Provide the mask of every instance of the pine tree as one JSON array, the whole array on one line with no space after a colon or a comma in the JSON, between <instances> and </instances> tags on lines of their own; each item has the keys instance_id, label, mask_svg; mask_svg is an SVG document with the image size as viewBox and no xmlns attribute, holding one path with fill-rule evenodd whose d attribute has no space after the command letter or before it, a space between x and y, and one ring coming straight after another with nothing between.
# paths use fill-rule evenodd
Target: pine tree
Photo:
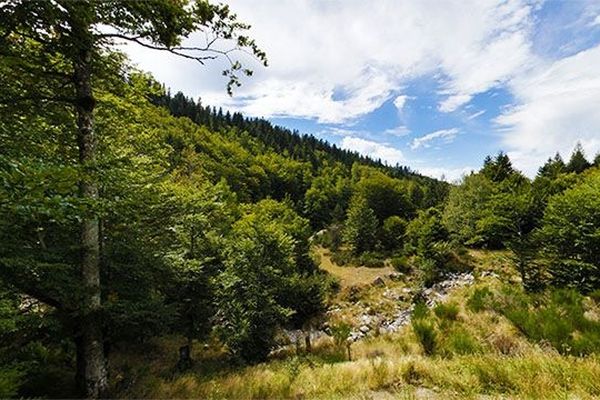
<instances>
[{"instance_id":1,"label":"pine tree","mask_svg":"<svg viewBox=\"0 0 600 400\"><path fill-rule=\"evenodd\" d=\"M557 152L553 158L549 158L545 164L539 168L538 172L538 176L542 177L555 178L562 173L566 172L566 166L559 153Z\"/></svg>"},{"instance_id":2,"label":"pine tree","mask_svg":"<svg viewBox=\"0 0 600 400\"><path fill-rule=\"evenodd\" d=\"M571 172L580 173L587 169L591 166L586 158L584 153L583 148L580 142L578 142L575 147L572 154L568 164L567 163L566 168L567 172Z\"/></svg>"}]
</instances>

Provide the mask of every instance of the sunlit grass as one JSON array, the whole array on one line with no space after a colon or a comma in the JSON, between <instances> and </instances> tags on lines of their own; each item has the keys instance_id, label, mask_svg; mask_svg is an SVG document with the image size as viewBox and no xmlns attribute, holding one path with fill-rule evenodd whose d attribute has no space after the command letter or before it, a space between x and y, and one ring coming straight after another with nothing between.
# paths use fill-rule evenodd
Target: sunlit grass
<instances>
[{"instance_id":1,"label":"sunlit grass","mask_svg":"<svg viewBox=\"0 0 600 400\"><path fill-rule=\"evenodd\" d=\"M116 395L124 397L230 399L464 399L496 398L509 399L600 399L600 360L597 355L582 357L562 355L550 345L529 339L505 317L487 303L487 292L492 296L500 292L504 284L501 279L483 278L475 285L454 290L443 306L428 312L423 318L436 329L434 353L428 357L413 327L409 324L395 334L374 337L354 343L351 347L352 361L348 361L346 353L334 345L330 337L313 342L312 354L298 353L291 347L266 363L252 366L235 365L227 357L227 353L215 342L206 347L195 345L193 369L183 374L177 374L173 369L181 339L171 338L158 341L150 354L145 343L143 353L122 353L111 360L115 371L121 374L121 382L127 382L124 376L130 375L129 384L115 390ZM502 271L510 260L503 254L480 252L482 270ZM371 287L360 293L360 302L376 302L386 288ZM598 314L598 303L587 301L587 315ZM352 304L344 301L343 315L351 316ZM135 371L123 369L124 365L145 365ZM370 278L358 274L354 281L368 282ZM406 282L392 282L400 288ZM338 267L345 272L356 268Z\"/></svg>"}]
</instances>

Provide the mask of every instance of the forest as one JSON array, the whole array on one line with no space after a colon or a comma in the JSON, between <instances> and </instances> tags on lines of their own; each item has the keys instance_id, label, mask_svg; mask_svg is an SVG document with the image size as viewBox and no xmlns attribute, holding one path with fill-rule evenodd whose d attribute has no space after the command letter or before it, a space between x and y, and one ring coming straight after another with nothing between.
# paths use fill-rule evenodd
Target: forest
<instances>
[{"instance_id":1,"label":"forest","mask_svg":"<svg viewBox=\"0 0 600 400\"><path fill-rule=\"evenodd\" d=\"M558 153L541 166L532 180L516 169L504 151L487 157L480 168L452 184L424 176L406 166L389 164L238 112L225 111L170 90L113 48L112 40L120 36L178 53L182 37L201 27L237 44L266 64L266 56L244 32L248 28L225 6L198 1L191 12L182 2L33 2L17 0L0 4L0 234L0 398L341 398L384 395L412 398L507 396L534 398L594 398L600 395L600 188L600 154L591 160L579 143L565 160ZM235 60L225 74L231 91L239 85L240 74L253 75ZM392 328L397 310L410 317ZM94 28L98 23L114 27L119 33Z\"/></svg>"}]
</instances>

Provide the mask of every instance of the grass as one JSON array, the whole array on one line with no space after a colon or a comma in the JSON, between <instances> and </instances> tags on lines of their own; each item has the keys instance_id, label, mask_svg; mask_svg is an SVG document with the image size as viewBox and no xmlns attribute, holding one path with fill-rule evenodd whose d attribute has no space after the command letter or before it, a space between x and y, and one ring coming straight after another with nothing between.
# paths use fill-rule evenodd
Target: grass
<instances>
[{"instance_id":1,"label":"grass","mask_svg":"<svg viewBox=\"0 0 600 400\"><path fill-rule=\"evenodd\" d=\"M428 393L428 398L474 398L482 394L512 398L553 399L564 398L568 395L574 398L591 399L600 397L600 365L596 357L583 358L565 357L540 350L533 350L520 357L509 358L493 354L456 356L452 358L430 357L408 354L398 354L396 347L385 343L372 342L360 346L360 353L364 354L367 348L386 348L393 351L381 357L372 358L362 357L355 361L321 364L310 358L293 358L245 368L206 379L193 372L170 379L152 377L143 383L145 397L164 398L249 399L278 398L370 398L375 393L407 396Z\"/></svg>"},{"instance_id":2,"label":"grass","mask_svg":"<svg viewBox=\"0 0 600 400\"><path fill-rule=\"evenodd\" d=\"M393 268L389 266L385 266L381 268L355 267L351 266L339 266L332 262L327 250L321 247L315 249L316 255L321 259L320 267L324 270L338 278L339 278L342 289L343 288L355 286L361 286L370 285L376 278L385 276L395 272Z\"/></svg>"},{"instance_id":3,"label":"grass","mask_svg":"<svg viewBox=\"0 0 600 400\"><path fill-rule=\"evenodd\" d=\"M475 285L454 290L446 301L432 310L417 305L412 323L395 334L377 336L352 344L352 361L348 361L343 347L330 338L323 338L313 343L313 353L296 355L292 348L266 363L252 366L232 365L216 342L205 348L197 344L193 357L196 361L189 373L178 375L173 371L181 339L169 338L158 341L150 352L148 344L117 353L111 360L113 376L120 376L121 388L114 393L119 397L231 399L266 399L271 398L310 399L468 399L491 398L514 399L600 399L600 360L597 353L581 356L563 354L548 340L540 340L536 333L551 332L556 340L566 337L576 341L585 336L588 328L597 326L586 321L600 314L600 305L594 298L583 301L559 294L541 298L527 297L505 291L504 277L511 275L506 254L481 251L474 255L479 261L478 271L497 271L501 279L483 278ZM375 278L385 274L382 269L340 267L330 262L323 249L317 249L324 269L340 278L343 291L356 286L364 286L353 303L341 295L336 300L345 317L357 317L368 307L386 308L381 304L384 291L405 287L407 282L386 282L386 287L375 287L370 285ZM538 311L544 308L551 310L543 315L567 318L570 332L545 326L536 316ZM528 314L514 316L509 313L519 301ZM134 370L125 368L132 365L145 367ZM415 323L426 327L415 329Z\"/></svg>"}]
</instances>

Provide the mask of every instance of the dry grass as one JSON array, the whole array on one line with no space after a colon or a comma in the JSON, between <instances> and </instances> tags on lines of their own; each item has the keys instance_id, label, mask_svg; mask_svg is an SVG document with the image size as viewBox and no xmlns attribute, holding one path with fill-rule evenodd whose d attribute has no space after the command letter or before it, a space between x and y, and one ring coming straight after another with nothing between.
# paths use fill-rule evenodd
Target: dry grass
<instances>
[{"instance_id":1,"label":"dry grass","mask_svg":"<svg viewBox=\"0 0 600 400\"><path fill-rule=\"evenodd\" d=\"M482 270L492 270L501 275L500 279L486 278L476 285L455 290L448 300L460 307L455 319L445 319L430 315L436 322L441 351L430 358L425 355L410 325L393 335L383 335L352 344L352 362L346 361L345 354L337 351L328 337L313 344L313 354L296 356L292 350L266 363L253 366L232 366L216 342L206 350L197 345L194 357L197 361L192 370L183 375L175 375L172 368L176 361L177 339L163 340L150 353L147 346L140 347L140 353L121 354L111 360L114 369L124 382L127 374L131 375L129 387L114 394L124 397L230 399L371 399L375 400L398 399L600 399L600 360L598 356L580 357L563 356L551 348L531 343L503 316L493 311L472 312L466 306L467 300L479 286L495 291L510 272L507 254L481 251L473 253ZM364 285L392 270L344 267L333 265L320 248L316 250L322 256L323 268L341 279L343 286ZM388 287L366 287L360 295L361 307L371 302L376 305L384 290L404 286L404 282L389 282ZM477 351L467 354L453 350L454 339L459 335L467 336L477 344ZM340 304L345 314L358 313L362 308L345 300ZM124 365L144 365L136 371L123 369Z\"/></svg>"},{"instance_id":2,"label":"dry grass","mask_svg":"<svg viewBox=\"0 0 600 400\"><path fill-rule=\"evenodd\" d=\"M314 251L316 255L320 258L320 266L321 268L339 279L342 288L355 286L359 287L371 284L377 277L388 275L396 271L392 267L388 266L381 268L376 268L358 267L346 266L342 267L332 262L329 256L328 250L318 246Z\"/></svg>"}]
</instances>

